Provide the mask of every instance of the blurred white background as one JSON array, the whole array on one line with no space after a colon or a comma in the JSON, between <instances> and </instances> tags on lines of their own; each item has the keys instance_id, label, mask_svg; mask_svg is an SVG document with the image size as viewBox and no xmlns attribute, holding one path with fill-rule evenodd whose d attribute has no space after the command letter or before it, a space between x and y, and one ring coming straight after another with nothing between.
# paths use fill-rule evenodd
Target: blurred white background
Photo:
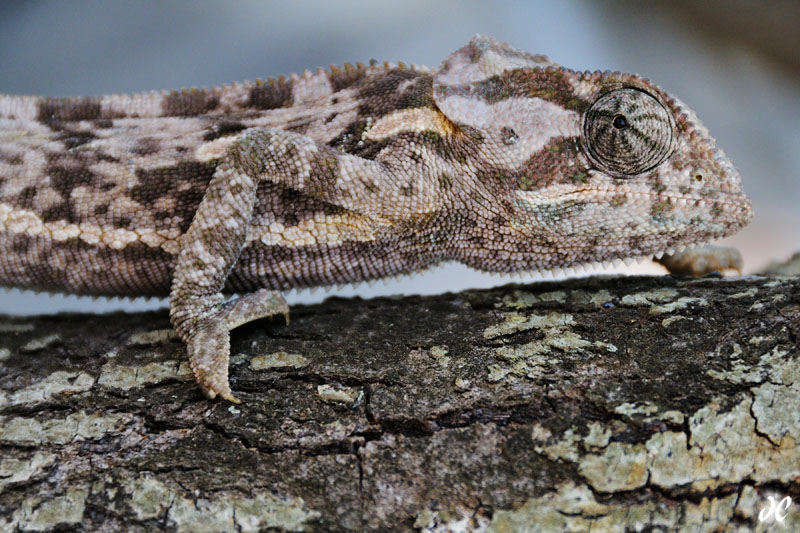
<instances>
[{"instance_id":1,"label":"blurred white background","mask_svg":"<svg viewBox=\"0 0 800 533\"><path fill-rule=\"evenodd\" d=\"M743 0L710 1L697 4L687 0L644 3L629 1L490 2L455 0L355 1L256 1L216 2L200 0L115 2L44 0L0 3L0 93L70 96L201 86L272 76L332 64L378 59L437 66L446 55L466 43L476 33L490 35L526 51L545 54L566 67L584 70L617 70L640 73L681 98L695 110L739 169L756 211L750 227L723 243L742 250L746 272L756 271L774 259L784 259L800 248L800 67L800 2L783 0L762 3ZM384 284L334 290L332 294L371 296L382 294L434 293L501 284L508 279L474 272L456 264L432 272ZM73 310L147 309L165 306L165 301L124 301L41 295L14 290L0 293L0 313L26 314ZM292 292L289 303L320 301L326 293ZM615 271L663 273L661 267L649 263Z\"/></svg>"}]
</instances>

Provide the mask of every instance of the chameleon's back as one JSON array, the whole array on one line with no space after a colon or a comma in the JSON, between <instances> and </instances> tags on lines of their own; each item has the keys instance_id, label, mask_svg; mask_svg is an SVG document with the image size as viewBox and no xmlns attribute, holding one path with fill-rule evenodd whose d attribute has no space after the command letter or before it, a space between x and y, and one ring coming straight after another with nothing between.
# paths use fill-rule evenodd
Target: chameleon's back
<instances>
[{"instance_id":1,"label":"chameleon's back","mask_svg":"<svg viewBox=\"0 0 800 533\"><path fill-rule=\"evenodd\" d=\"M296 132L345 152L372 158L387 143L382 139L367 139L363 134L379 117L402 108L432 109L431 75L423 69L372 63L260 82L248 82L208 89L64 99L0 95L0 285L83 294L131 295L167 295L180 236L187 230L220 159L236 136L248 128L273 128ZM285 193L280 187L265 185L260 200L265 208L259 211L261 224L281 223L298 213L281 213L282 203L262 198ZM327 207L306 197L303 204L315 203L314 209L323 210ZM308 279L307 284L326 282Z\"/></svg>"}]
</instances>

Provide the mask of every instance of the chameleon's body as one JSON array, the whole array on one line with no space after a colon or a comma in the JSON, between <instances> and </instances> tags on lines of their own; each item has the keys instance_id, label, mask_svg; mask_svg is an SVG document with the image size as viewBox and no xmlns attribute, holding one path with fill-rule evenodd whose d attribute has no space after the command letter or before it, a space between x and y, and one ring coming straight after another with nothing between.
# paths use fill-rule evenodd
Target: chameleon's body
<instances>
[{"instance_id":1,"label":"chameleon's body","mask_svg":"<svg viewBox=\"0 0 800 533\"><path fill-rule=\"evenodd\" d=\"M438 70L377 63L306 74L264 83L244 83L210 89L73 99L0 96L0 285L95 295L169 295L172 322L188 347L192 367L204 394L234 400L227 381L229 329L253 319L289 312L279 289L352 282L419 270L443 260L454 260L482 270L503 271L549 269L617 258L638 257L731 234L750 221L751 209L735 170L688 108L644 79L620 73L578 73L484 37L479 37L449 57ZM226 303L222 293L243 294Z\"/></svg>"}]
</instances>

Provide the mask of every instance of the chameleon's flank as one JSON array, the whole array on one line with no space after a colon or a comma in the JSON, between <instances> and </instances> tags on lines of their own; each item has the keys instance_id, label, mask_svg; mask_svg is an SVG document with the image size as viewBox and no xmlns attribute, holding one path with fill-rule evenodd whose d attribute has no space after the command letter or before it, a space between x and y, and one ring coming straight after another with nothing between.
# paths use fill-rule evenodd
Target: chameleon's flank
<instances>
[{"instance_id":1,"label":"chameleon's flank","mask_svg":"<svg viewBox=\"0 0 800 533\"><path fill-rule=\"evenodd\" d=\"M186 345L194 374L205 396L237 401L228 384L229 330L252 320L288 312L282 289L354 282L420 270L450 259L484 271L530 271L653 254L729 235L746 225L753 214L736 171L689 108L648 81L631 74L573 71L480 35L447 58L438 70L376 62L207 89L82 98L0 96L0 285L90 295L169 296L171 321Z\"/></svg>"}]
</instances>

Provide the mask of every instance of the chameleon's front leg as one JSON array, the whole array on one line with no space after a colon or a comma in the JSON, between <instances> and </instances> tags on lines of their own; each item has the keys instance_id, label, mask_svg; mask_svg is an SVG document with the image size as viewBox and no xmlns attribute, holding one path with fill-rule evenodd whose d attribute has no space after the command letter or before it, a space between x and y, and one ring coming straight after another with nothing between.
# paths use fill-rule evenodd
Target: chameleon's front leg
<instances>
[{"instance_id":1,"label":"chameleon's front leg","mask_svg":"<svg viewBox=\"0 0 800 533\"><path fill-rule=\"evenodd\" d=\"M301 135L278 130L254 129L243 133L229 148L214 175L189 229L183 237L173 277L170 298L170 314L173 325L187 345L191 366L203 393L209 398L220 396L232 402L238 402L230 390L228 381L229 331L245 322L282 313L288 318L288 306L278 292L263 290L225 302L221 291L245 244L255 205L259 181L272 181L366 216L379 219L430 207L426 203L400 194L397 189L405 183L385 163L344 154Z\"/></svg>"},{"instance_id":2,"label":"chameleon's front leg","mask_svg":"<svg viewBox=\"0 0 800 533\"><path fill-rule=\"evenodd\" d=\"M199 386L206 397L212 399L218 395L232 402L240 402L232 394L228 381L228 371L230 344L228 335L231 329L253 320L282 313L288 318L288 305L279 293L263 289L225 302L221 291L246 242L246 235L253 213L259 179L252 157L248 139L244 137L230 148L223 162L219 165L189 228L183 238L173 277L170 298L170 315L172 323L187 346L191 366Z\"/></svg>"}]
</instances>

